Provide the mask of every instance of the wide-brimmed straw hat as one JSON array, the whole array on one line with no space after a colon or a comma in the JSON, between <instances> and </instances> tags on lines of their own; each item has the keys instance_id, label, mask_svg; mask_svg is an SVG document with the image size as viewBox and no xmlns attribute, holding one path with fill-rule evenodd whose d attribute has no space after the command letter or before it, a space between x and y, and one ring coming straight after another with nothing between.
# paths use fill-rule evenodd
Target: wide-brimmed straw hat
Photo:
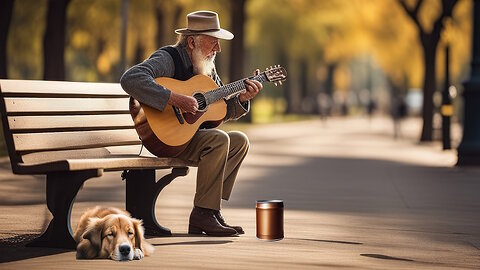
<instances>
[{"instance_id":1,"label":"wide-brimmed straw hat","mask_svg":"<svg viewBox=\"0 0 480 270\"><path fill-rule=\"evenodd\" d=\"M195 11L187 15L187 27L175 30L175 33L179 34L190 35L195 35L200 34L207 35L221 39L229 40L233 39L234 35L230 32L224 29L220 28L219 18L217 13L210 11Z\"/></svg>"}]
</instances>

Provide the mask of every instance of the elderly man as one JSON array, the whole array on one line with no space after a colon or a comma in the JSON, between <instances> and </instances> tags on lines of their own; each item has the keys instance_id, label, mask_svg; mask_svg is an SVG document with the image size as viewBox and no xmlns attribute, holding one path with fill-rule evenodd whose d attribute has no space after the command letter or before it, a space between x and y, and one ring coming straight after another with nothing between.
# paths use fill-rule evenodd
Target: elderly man
<instances>
[{"instance_id":1,"label":"elderly man","mask_svg":"<svg viewBox=\"0 0 480 270\"><path fill-rule=\"evenodd\" d=\"M177 43L173 46L163 47L153 53L148 59L125 72L121 79L121 85L128 94L139 102L162 111L167 104L176 107L183 112L195 114L198 109L197 100L192 97L176 93L156 83L155 78L162 77L169 77L184 81L198 74L210 76L220 87L222 83L216 71L214 61L216 54L221 51L219 39L229 40L233 39L233 34L220 27L218 16L215 12L207 11L198 11L187 14L187 28L179 29L175 31L179 35ZM205 234L215 236L232 236L245 233L241 226L231 226L226 223L220 212L222 199L229 200L237 174L241 164L247 153L249 146L248 138L241 132L226 132L216 129L199 129L195 134L185 150L175 157L198 164L196 190L193 209L190 215L188 233L193 234ZM254 80L245 80L246 91L225 100L227 107L227 113L224 121L235 120L248 113L251 99L262 89L262 84ZM161 157L162 153L155 153L154 147L149 148L152 153ZM134 120L143 113L133 114Z\"/></svg>"}]
</instances>

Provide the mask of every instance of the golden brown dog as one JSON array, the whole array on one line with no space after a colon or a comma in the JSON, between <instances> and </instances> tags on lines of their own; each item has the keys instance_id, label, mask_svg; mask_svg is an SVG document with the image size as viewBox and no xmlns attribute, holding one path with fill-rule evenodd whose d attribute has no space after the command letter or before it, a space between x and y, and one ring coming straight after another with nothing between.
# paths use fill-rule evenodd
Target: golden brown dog
<instances>
[{"instance_id":1,"label":"golden brown dog","mask_svg":"<svg viewBox=\"0 0 480 270\"><path fill-rule=\"evenodd\" d=\"M108 258L118 261L131 260L138 260L153 253L154 247L144 239L144 230L142 225L142 221L131 217L128 212L115 208L104 208L98 206L87 210L81 217L74 234L74 238L77 244L77 251L76 255L77 259Z\"/></svg>"}]
</instances>

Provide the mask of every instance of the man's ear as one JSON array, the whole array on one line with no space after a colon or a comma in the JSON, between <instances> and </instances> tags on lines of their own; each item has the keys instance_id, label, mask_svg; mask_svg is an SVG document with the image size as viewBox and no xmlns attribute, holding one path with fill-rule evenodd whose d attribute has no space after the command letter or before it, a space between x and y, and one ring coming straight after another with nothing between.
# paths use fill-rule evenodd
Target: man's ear
<instances>
[{"instance_id":1,"label":"man's ear","mask_svg":"<svg viewBox=\"0 0 480 270\"><path fill-rule=\"evenodd\" d=\"M154 247L144 239L144 229L142 225L142 220L132 218L132 222L134 226L135 234L135 248L141 249L143 253L147 256L153 253L154 249Z\"/></svg>"},{"instance_id":2,"label":"man's ear","mask_svg":"<svg viewBox=\"0 0 480 270\"><path fill-rule=\"evenodd\" d=\"M103 227L104 220L99 218L93 217L92 216L89 220L86 230L82 236L83 239L85 239L89 240L93 247L98 251L101 249L101 235Z\"/></svg>"},{"instance_id":3,"label":"man's ear","mask_svg":"<svg viewBox=\"0 0 480 270\"><path fill-rule=\"evenodd\" d=\"M187 42L188 46L190 49L194 49L195 45L195 41L193 36L188 36L187 38Z\"/></svg>"}]
</instances>

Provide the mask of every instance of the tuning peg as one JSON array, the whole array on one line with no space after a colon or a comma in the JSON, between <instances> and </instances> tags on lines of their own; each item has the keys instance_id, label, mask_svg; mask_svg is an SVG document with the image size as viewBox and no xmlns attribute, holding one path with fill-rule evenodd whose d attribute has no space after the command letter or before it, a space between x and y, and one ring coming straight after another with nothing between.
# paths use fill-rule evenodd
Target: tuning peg
<instances>
[{"instance_id":1,"label":"tuning peg","mask_svg":"<svg viewBox=\"0 0 480 270\"><path fill-rule=\"evenodd\" d=\"M277 82L274 82L274 85L277 86Z\"/></svg>"},{"instance_id":2,"label":"tuning peg","mask_svg":"<svg viewBox=\"0 0 480 270\"><path fill-rule=\"evenodd\" d=\"M270 66L270 69L272 69L272 66Z\"/></svg>"},{"instance_id":3,"label":"tuning peg","mask_svg":"<svg viewBox=\"0 0 480 270\"><path fill-rule=\"evenodd\" d=\"M282 85L282 81L279 81L279 84Z\"/></svg>"}]
</instances>

